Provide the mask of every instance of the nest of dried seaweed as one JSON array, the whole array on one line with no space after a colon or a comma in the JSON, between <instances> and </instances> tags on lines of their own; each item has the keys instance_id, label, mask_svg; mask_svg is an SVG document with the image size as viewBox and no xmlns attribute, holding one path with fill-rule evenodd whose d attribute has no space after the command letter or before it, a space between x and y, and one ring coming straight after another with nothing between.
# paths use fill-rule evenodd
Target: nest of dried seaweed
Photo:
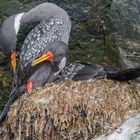
<instances>
[{"instance_id":1,"label":"nest of dried seaweed","mask_svg":"<svg viewBox=\"0 0 140 140\"><path fill-rule=\"evenodd\" d=\"M78 81L76 82L72 81L68 81L63 83L54 84L50 84L42 88L34 90L29 98L25 94L15 102L12 106L4 123L2 136L0 137L4 140L11 139L18 140L16 139L24 140L28 138L37 140L64 139L78 140L87 139L93 138L102 134L109 133L118 127L124 120L125 116L132 112L138 111L140 107L140 86L136 83L123 83L107 80L98 80Z\"/></svg>"}]
</instances>

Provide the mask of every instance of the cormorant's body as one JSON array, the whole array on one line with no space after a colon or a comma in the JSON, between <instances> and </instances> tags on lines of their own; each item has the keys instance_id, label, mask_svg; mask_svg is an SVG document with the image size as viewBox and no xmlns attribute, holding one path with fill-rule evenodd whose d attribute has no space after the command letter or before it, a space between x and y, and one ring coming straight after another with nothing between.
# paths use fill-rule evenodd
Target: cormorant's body
<instances>
[{"instance_id":1,"label":"cormorant's body","mask_svg":"<svg viewBox=\"0 0 140 140\"><path fill-rule=\"evenodd\" d=\"M106 65L99 65L95 64L85 63L77 62L79 63L75 63L67 65L61 72L57 78L57 81L74 80L81 80L96 79L100 79L105 78L120 81L124 81L133 80L139 77L140 77L140 68L134 68L123 70L114 70L110 67Z\"/></svg>"}]
</instances>

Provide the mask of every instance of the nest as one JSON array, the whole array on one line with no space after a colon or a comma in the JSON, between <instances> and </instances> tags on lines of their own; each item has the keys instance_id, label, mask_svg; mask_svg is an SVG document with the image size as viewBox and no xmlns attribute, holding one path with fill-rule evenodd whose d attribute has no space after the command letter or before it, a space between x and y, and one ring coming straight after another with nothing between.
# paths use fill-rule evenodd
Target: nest
<instances>
[{"instance_id":1,"label":"nest","mask_svg":"<svg viewBox=\"0 0 140 140\"><path fill-rule=\"evenodd\" d=\"M103 79L104 80L99 80L77 81L67 81L63 83L53 84L49 84L45 87L33 90L31 96L24 95L15 101L11 108L5 121L3 127L3 131L1 137L2 140L18 140L32 139L39 140L60 140L58 139L80 140L85 139L83 140L94 138L102 134L109 134L120 126L125 119L128 114L135 112L137 112L140 107L140 88L139 84L132 82L126 83L122 83L114 81Z\"/></svg>"}]
</instances>

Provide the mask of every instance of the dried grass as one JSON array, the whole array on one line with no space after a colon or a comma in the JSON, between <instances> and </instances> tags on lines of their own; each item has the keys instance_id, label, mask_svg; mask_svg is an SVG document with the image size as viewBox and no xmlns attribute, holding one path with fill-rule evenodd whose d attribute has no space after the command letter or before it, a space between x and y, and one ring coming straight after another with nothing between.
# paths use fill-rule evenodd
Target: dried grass
<instances>
[{"instance_id":1,"label":"dried grass","mask_svg":"<svg viewBox=\"0 0 140 140\"><path fill-rule=\"evenodd\" d=\"M50 84L42 88L34 90L29 98L25 94L13 104L9 112L3 127L3 133L1 138L4 140L8 140L8 138L16 140L24 140L28 138L35 138L35 140L57 140L61 139L78 140L85 140L96 137L102 134L106 134L110 133L120 126L125 119L127 115L134 112L138 112L140 107L140 85L136 83L132 82L127 83L123 83L102 79L104 80L99 80L77 81L78 82L71 81L67 81L63 83L54 84Z\"/></svg>"}]
</instances>

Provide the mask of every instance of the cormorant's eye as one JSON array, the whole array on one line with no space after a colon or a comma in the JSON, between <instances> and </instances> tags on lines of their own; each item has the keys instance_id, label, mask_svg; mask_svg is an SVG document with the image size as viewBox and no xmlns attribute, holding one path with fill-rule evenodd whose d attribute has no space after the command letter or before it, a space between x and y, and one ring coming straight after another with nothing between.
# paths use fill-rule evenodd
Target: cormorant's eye
<instances>
[{"instance_id":1,"label":"cormorant's eye","mask_svg":"<svg viewBox=\"0 0 140 140\"><path fill-rule=\"evenodd\" d=\"M52 53L56 53L56 49L54 48L53 48L49 51L52 51Z\"/></svg>"}]
</instances>

